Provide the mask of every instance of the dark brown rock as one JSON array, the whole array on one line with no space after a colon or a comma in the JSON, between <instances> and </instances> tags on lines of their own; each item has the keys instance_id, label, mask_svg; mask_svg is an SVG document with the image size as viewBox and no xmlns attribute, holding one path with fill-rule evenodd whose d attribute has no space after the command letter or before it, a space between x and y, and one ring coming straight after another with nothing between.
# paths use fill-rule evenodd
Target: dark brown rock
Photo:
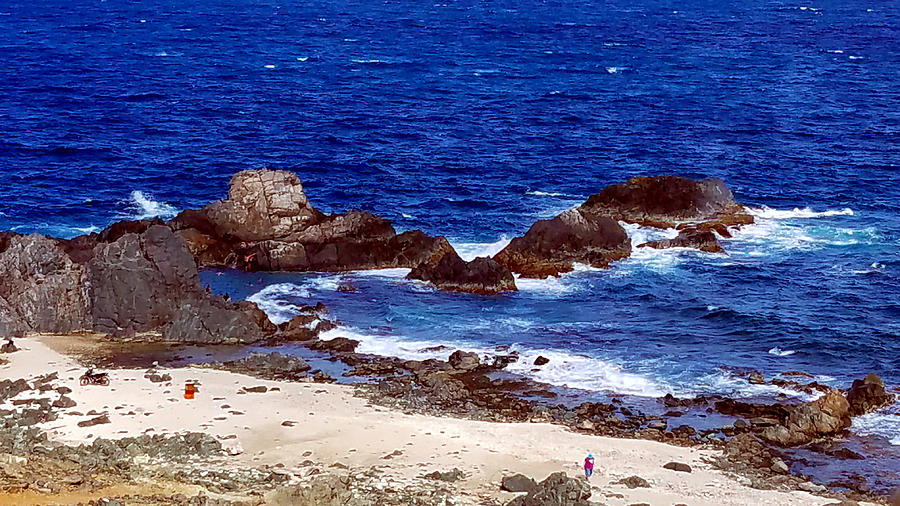
<instances>
[{"instance_id":1,"label":"dark brown rock","mask_svg":"<svg viewBox=\"0 0 900 506\"><path fill-rule=\"evenodd\" d=\"M687 464L682 463L678 462L670 462L662 466L667 469L680 472L691 473L692 471L691 467Z\"/></svg>"},{"instance_id":2,"label":"dark brown rock","mask_svg":"<svg viewBox=\"0 0 900 506\"><path fill-rule=\"evenodd\" d=\"M318 340L309 345L310 349L321 351L328 351L342 353L352 353L359 344L359 341L343 337L336 337L329 340Z\"/></svg>"},{"instance_id":3,"label":"dark brown rock","mask_svg":"<svg viewBox=\"0 0 900 506\"><path fill-rule=\"evenodd\" d=\"M563 471L552 474L535 486L527 494L514 498L506 506L586 506L590 504L588 500L591 496L591 490L589 484L583 480L569 477Z\"/></svg>"},{"instance_id":4,"label":"dark brown rock","mask_svg":"<svg viewBox=\"0 0 900 506\"><path fill-rule=\"evenodd\" d=\"M656 241L652 241L638 245L638 247L648 247L656 249L681 248L691 248L712 253L724 253L725 251L721 245L713 232L699 230L694 228L681 230L676 238Z\"/></svg>"},{"instance_id":5,"label":"dark brown rock","mask_svg":"<svg viewBox=\"0 0 900 506\"><path fill-rule=\"evenodd\" d=\"M87 427L96 425L101 424L112 423L107 415L101 415L96 417L95 417L88 420L84 420L77 423L78 427Z\"/></svg>"},{"instance_id":6,"label":"dark brown rock","mask_svg":"<svg viewBox=\"0 0 900 506\"><path fill-rule=\"evenodd\" d=\"M480 365L480 359L476 352L467 352L460 350L458 350L451 354L448 360L451 367L458 370L469 370L474 369Z\"/></svg>"},{"instance_id":7,"label":"dark brown rock","mask_svg":"<svg viewBox=\"0 0 900 506\"><path fill-rule=\"evenodd\" d=\"M469 262L464 261L455 251L449 251L443 255L436 264L424 263L415 268L407 275L407 279L416 279L430 282L440 289L488 295L517 290L513 276L510 270L488 257L477 258Z\"/></svg>"},{"instance_id":8,"label":"dark brown rock","mask_svg":"<svg viewBox=\"0 0 900 506\"><path fill-rule=\"evenodd\" d=\"M817 400L797 406L788 407L788 416L781 424L764 429L760 436L768 442L787 447L800 445L808 443L817 438L828 436L834 436L850 426L850 406L846 398L840 391L833 390Z\"/></svg>"},{"instance_id":9,"label":"dark brown rock","mask_svg":"<svg viewBox=\"0 0 900 506\"><path fill-rule=\"evenodd\" d=\"M626 486L630 489L639 488L650 488L650 484L644 479L638 476L630 476L620 480L616 483L624 484Z\"/></svg>"},{"instance_id":10,"label":"dark brown rock","mask_svg":"<svg viewBox=\"0 0 900 506\"><path fill-rule=\"evenodd\" d=\"M547 358L542 356L538 356L534 361L534 365L537 366L542 366L550 362L551 361Z\"/></svg>"},{"instance_id":11,"label":"dark brown rock","mask_svg":"<svg viewBox=\"0 0 900 506\"><path fill-rule=\"evenodd\" d=\"M885 390L885 384L877 375L873 373L860 380L854 380L851 387L847 393L847 399L850 405L850 416L856 416L861 415L890 405L894 403L895 398L894 394L890 393Z\"/></svg>"},{"instance_id":12,"label":"dark brown rock","mask_svg":"<svg viewBox=\"0 0 900 506\"><path fill-rule=\"evenodd\" d=\"M604 269L613 261L628 257L631 252L631 243L625 231L617 221L605 216L588 216L577 210L569 210L550 220L540 220L533 225L524 236L513 239L510 244L494 256L494 260L511 271L532 278L544 278L572 271L575 263L581 263Z\"/></svg>"},{"instance_id":13,"label":"dark brown rock","mask_svg":"<svg viewBox=\"0 0 900 506\"><path fill-rule=\"evenodd\" d=\"M501 481L501 490L511 492L529 492L538 484L535 480L522 474L516 474L509 476L504 476Z\"/></svg>"},{"instance_id":14,"label":"dark brown rock","mask_svg":"<svg viewBox=\"0 0 900 506\"><path fill-rule=\"evenodd\" d=\"M660 176L656 177L635 177L624 183L609 186L597 194L591 196L580 208L585 214L603 216L631 223L660 228L672 228L684 221L703 222L717 222L724 226L752 223L754 219L745 213L744 208L734 200L732 193L721 179L713 178L698 181L678 176Z\"/></svg>"}]
</instances>

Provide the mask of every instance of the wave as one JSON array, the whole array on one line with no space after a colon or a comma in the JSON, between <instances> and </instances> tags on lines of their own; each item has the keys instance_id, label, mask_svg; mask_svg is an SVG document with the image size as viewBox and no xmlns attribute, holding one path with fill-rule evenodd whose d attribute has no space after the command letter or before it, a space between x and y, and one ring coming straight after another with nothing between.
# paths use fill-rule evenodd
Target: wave
<instances>
[{"instance_id":1,"label":"wave","mask_svg":"<svg viewBox=\"0 0 900 506\"><path fill-rule=\"evenodd\" d=\"M768 353L780 357L790 356L796 352L793 350L783 350L778 347L774 347L770 349L769 348Z\"/></svg>"},{"instance_id":2,"label":"wave","mask_svg":"<svg viewBox=\"0 0 900 506\"><path fill-rule=\"evenodd\" d=\"M496 241L489 243L479 243L457 242L451 241L451 244L463 260L470 261L478 257L492 257L507 246L512 240L505 235Z\"/></svg>"},{"instance_id":3,"label":"wave","mask_svg":"<svg viewBox=\"0 0 900 506\"><path fill-rule=\"evenodd\" d=\"M311 294L308 288L292 283L280 283L267 286L263 289L247 298L248 301L256 303L263 312L268 316L270 321L277 325L289 321L301 312L302 301L297 299L311 299ZM288 301L293 299L295 302Z\"/></svg>"},{"instance_id":4,"label":"wave","mask_svg":"<svg viewBox=\"0 0 900 506\"><path fill-rule=\"evenodd\" d=\"M154 200L152 196L141 191L136 190L131 192L130 197L129 207L133 214L132 218L138 220L154 218L170 219L175 217L179 213L178 209L171 205Z\"/></svg>"},{"instance_id":5,"label":"wave","mask_svg":"<svg viewBox=\"0 0 900 506\"><path fill-rule=\"evenodd\" d=\"M795 208L791 210L783 210L775 209L764 206L760 208L745 207L746 211L753 216L761 218L781 220L782 219L805 219L836 216L854 215L854 211L849 208L845 208L838 210L813 211L810 207L800 208Z\"/></svg>"},{"instance_id":6,"label":"wave","mask_svg":"<svg viewBox=\"0 0 900 506\"><path fill-rule=\"evenodd\" d=\"M555 192L548 192L536 190L529 190L524 193L527 195L538 196L561 197L584 200L583 196L565 193Z\"/></svg>"},{"instance_id":7,"label":"wave","mask_svg":"<svg viewBox=\"0 0 900 506\"><path fill-rule=\"evenodd\" d=\"M818 398L822 394L817 392L810 394L801 391L769 384L750 384L745 377L738 376L727 370L718 370L695 381L692 386L680 391L677 395L685 397L707 394L718 394L736 398L772 397L782 394L805 401L810 401ZM815 381L825 381L826 379L817 377Z\"/></svg>"},{"instance_id":8,"label":"wave","mask_svg":"<svg viewBox=\"0 0 900 506\"><path fill-rule=\"evenodd\" d=\"M878 411L855 417L852 420L851 430L856 433L863 436L879 436L889 440L890 444L900 446L900 416L895 412L896 404Z\"/></svg>"}]
</instances>

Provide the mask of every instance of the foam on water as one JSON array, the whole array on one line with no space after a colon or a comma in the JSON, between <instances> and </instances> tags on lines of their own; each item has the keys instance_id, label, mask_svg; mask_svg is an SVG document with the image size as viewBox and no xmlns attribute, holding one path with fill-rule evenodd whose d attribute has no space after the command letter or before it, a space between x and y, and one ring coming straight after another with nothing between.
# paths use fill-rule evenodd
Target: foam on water
<instances>
[{"instance_id":1,"label":"foam on water","mask_svg":"<svg viewBox=\"0 0 900 506\"><path fill-rule=\"evenodd\" d=\"M271 321L276 325L289 321L300 312L301 305L291 303L284 299L295 299L299 298L308 299L311 295L308 289L296 284L290 283L280 283L267 286L267 287L247 298L247 300L256 303L262 311L266 313Z\"/></svg>"},{"instance_id":2,"label":"foam on water","mask_svg":"<svg viewBox=\"0 0 900 506\"><path fill-rule=\"evenodd\" d=\"M793 350L783 350L778 347L774 347L770 349L769 348L768 353L780 357L790 356L796 352Z\"/></svg>"},{"instance_id":3,"label":"foam on water","mask_svg":"<svg viewBox=\"0 0 900 506\"><path fill-rule=\"evenodd\" d=\"M893 445L900 445L900 416L896 414L897 405L895 405L875 412L862 415L853 418L851 428L855 433L865 436L878 436L886 438Z\"/></svg>"},{"instance_id":4,"label":"foam on water","mask_svg":"<svg viewBox=\"0 0 900 506\"><path fill-rule=\"evenodd\" d=\"M563 197L567 198L584 200L584 196L571 194L555 192L547 192L536 190L529 190L524 193L527 195L538 196L559 197ZM562 92L557 91L552 92L552 94L558 94Z\"/></svg>"},{"instance_id":5,"label":"foam on water","mask_svg":"<svg viewBox=\"0 0 900 506\"><path fill-rule=\"evenodd\" d=\"M684 388L676 394L682 397L695 396L701 394L721 394L736 398L771 397L782 394L805 401L810 401L822 396L818 392L811 394L792 389L769 384L750 384L746 378L738 376L727 370L718 370L699 379L693 386ZM815 378L819 381L824 381L824 379Z\"/></svg>"},{"instance_id":6,"label":"foam on water","mask_svg":"<svg viewBox=\"0 0 900 506\"><path fill-rule=\"evenodd\" d=\"M760 208L745 207L746 211L750 214L756 217L770 219L804 219L834 216L854 215L854 211L849 208L845 208L837 210L814 211L808 207L802 208L795 208L792 210L780 210L764 206Z\"/></svg>"},{"instance_id":7,"label":"foam on water","mask_svg":"<svg viewBox=\"0 0 900 506\"><path fill-rule=\"evenodd\" d=\"M138 220L156 218L169 219L175 217L178 213L178 209L168 204L154 200L152 195L137 190L131 192L130 197L129 208L133 214L131 217Z\"/></svg>"},{"instance_id":8,"label":"foam on water","mask_svg":"<svg viewBox=\"0 0 900 506\"><path fill-rule=\"evenodd\" d=\"M463 260L470 261L478 257L492 257L504 248L510 243L511 239L504 235L496 241L489 243L475 243L451 241L451 244Z\"/></svg>"},{"instance_id":9,"label":"foam on water","mask_svg":"<svg viewBox=\"0 0 900 506\"><path fill-rule=\"evenodd\" d=\"M725 240L731 247L725 246L731 255L763 256L778 250L812 250L828 246L849 246L861 244L876 244L882 239L879 231L873 227L854 229L809 221L855 215L851 208L835 210L815 211L809 208L796 208L792 210L781 210L764 207L762 208L746 208L747 212L757 217L754 223L733 231L734 238Z\"/></svg>"}]
</instances>

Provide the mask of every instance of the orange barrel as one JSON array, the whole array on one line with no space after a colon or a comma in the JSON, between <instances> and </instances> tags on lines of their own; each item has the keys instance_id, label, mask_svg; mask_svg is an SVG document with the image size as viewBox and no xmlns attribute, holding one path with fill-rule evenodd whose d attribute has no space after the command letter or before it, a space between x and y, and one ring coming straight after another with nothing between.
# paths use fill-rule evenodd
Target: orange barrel
<instances>
[{"instance_id":1,"label":"orange barrel","mask_svg":"<svg viewBox=\"0 0 900 506\"><path fill-rule=\"evenodd\" d=\"M187 399L194 399L195 389L195 385L192 381L187 381L185 385L185 389L184 398Z\"/></svg>"}]
</instances>

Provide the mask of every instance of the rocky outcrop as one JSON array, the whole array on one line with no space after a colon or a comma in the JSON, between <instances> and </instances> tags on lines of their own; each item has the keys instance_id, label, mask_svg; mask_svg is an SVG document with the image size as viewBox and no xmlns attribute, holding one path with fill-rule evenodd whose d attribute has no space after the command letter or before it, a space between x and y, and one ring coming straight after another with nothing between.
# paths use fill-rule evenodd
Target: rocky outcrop
<instances>
[{"instance_id":1,"label":"rocky outcrop","mask_svg":"<svg viewBox=\"0 0 900 506\"><path fill-rule=\"evenodd\" d=\"M544 278L572 271L575 263L581 263L604 269L613 261L629 257L631 250L631 243L623 227L613 219L603 216L589 216L578 210L569 210L550 220L541 220L535 223L524 236L513 239L510 244L494 256L494 260L511 271L530 278Z\"/></svg>"},{"instance_id":2,"label":"rocky outcrop","mask_svg":"<svg viewBox=\"0 0 900 506\"><path fill-rule=\"evenodd\" d=\"M659 176L655 177L635 177L624 183L608 186L599 193L591 196L579 209L587 215L604 216L617 220L658 228L672 228L684 221L701 222L712 222L727 226L753 223L753 218L745 212L743 207L734 200L732 192L721 179L711 178L697 181L678 176Z\"/></svg>"},{"instance_id":3,"label":"rocky outcrop","mask_svg":"<svg viewBox=\"0 0 900 506\"><path fill-rule=\"evenodd\" d=\"M839 390L831 390L820 399L797 406L789 406L787 418L781 423L763 430L761 436L764 440L777 445L787 447L796 446L808 443L818 438L836 435L850 426L850 405L845 396Z\"/></svg>"},{"instance_id":4,"label":"rocky outcrop","mask_svg":"<svg viewBox=\"0 0 900 506\"><path fill-rule=\"evenodd\" d=\"M847 393L847 399L850 406L850 416L856 416L871 412L890 405L894 403L895 398L894 394L890 393L885 390L885 383L875 374L873 373L860 380L855 379Z\"/></svg>"},{"instance_id":5,"label":"rocky outcrop","mask_svg":"<svg viewBox=\"0 0 900 506\"><path fill-rule=\"evenodd\" d=\"M681 248L690 248L712 253L724 253L725 251L719 242L715 233L694 228L681 229L676 238L648 242L638 245L638 247L648 247L656 249Z\"/></svg>"},{"instance_id":6,"label":"rocky outcrop","mask_svg":"<svg viewBox=\"0 0 900 506\"><path fill-rule=\"evenodd\" d=\"M315 209L309 202L298 177L287 171L253 170L238 173L232 179L227 199L215 202L199 210L184 211L168 224L184 238L190 252L201 266L232 266L246 270L320 271L325 272L394 267L412 268L424 263L434 263L452 249L446 239L414 231L397 234L389 221L367 212L353 211L343 214L326 215Z\"/></svg>"},{"instance_id":7,"label":"rocky outcrop","mask_svg":"<svg viewBox=\"0 0 900 506\"><path fill-rule=\"evenodd\" d=\"M526 495L517 497L509 502L506 506L586 506L590 504L588 500L591 496L591 487L586 481L567 476L565 472L558 472L552 474L532 488Z\"/></svg>"},{"instance_id":8,"label":"rocky outcrop","mask_svg":"<svg viewBox=\"0 0 900 506\"><path fill-rule=\"evenodd\" d=\"M29 235L5 234L0 252L0 336L17 336L27 332L62 333L89 330L91 326L90 309L85 268L73 261L54 240L37 234Z\"/></svg>"},{"instance_id":9,"label":"rocky outcrop","mask_svg":"<svg viewBox=\"0 0 900 506\"><path fill-rule=\"evenodd\" d=\"M446 290L473 293L483 295L492 295L506 291L517 291L513 274L505 267L490 258L485 257L477 258L469 262L464 261L455 251L449 251L443 255L437 263L424 263L414 269L407 275L407 279L415 279L430 282L437 287Z\"/></svg>"},{"instance_id":10,"label":"rocky outcrop","mask_svg":"<svg viewBox=\"0 0 900 506\"><path fill-rule=\"evenodd\" d=\"M298 380L306 377L310 367L303 359L296 357L279 353L255 353L241 359L214 364L214 367L272 380Z\"/></svg>"}]
</instances>

